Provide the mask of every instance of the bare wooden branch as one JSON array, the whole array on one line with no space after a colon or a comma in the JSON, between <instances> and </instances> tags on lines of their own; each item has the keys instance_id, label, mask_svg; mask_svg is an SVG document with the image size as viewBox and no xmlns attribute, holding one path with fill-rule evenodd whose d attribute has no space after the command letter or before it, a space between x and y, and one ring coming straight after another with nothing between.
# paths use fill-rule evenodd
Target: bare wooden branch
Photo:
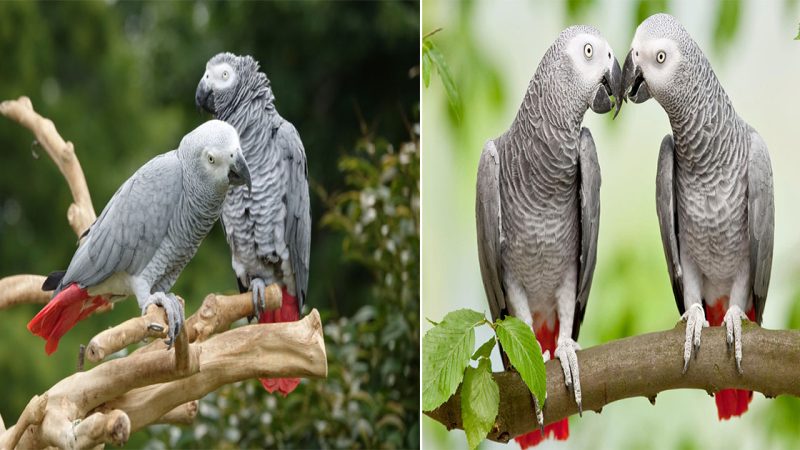
<instances>
[{"instance_id":1,"label":"bare wooden branch","mask_svg":"<svg viewBox=\"0 0 800 450\"><path fill-rule=\"evenodd\" d=\"M124 410L131 417L132 432L155 422L172 409L191 400L201 398L223 385L252 378L275 378L282 377L327 378L327 362L319 313L314 308L309 315L297 322L250 325L234 329L212 337L201 343L191 344L192 348L201 347L200 371L189 377L175 381L133 390L117 399L107 402L104 407Z\"/></svg>"},{"instance_id":2,"label":"bare wooden branch","mask_svg":"<svg viewBox=\"0 0 800 450\"><path fill-rule=\"evenodd\" d=\"M167 413L158 420L158 423L178 425L187 425L192 423L196 417L199 407L199 401L196 400L188 402L175 408Z\"/></svg>"},{"instance_id":3,"label":"bare wooden branch","mask_svg":"<svg viewBox=\"0 0 800 450\"><path fill-rule=\"evenodd\" d=\"M17 448L16 447L24 433L30 426L35 426L42 423L48 401L48 393L41 396L34 396L29 402L23 411L16 425L11 428L4 433L0 434L0 450Z\"/></svg>"},{"instance_id":4,"label":"bare wooden branch","mask_svg":"<svg viewBox=\"0 0 800 450\"><path fill-rule=\"evenodd\" d=\"M157 305L149 305L145 315L130 319L112 328L103 331L91 339L86 349L86 358L92 362L99 362L107 356L120 350L131 344L141 341L146 338L165 338L167 334L168 324L165 310Z\"/></svg>"},{"instance_id":5,"label":"bare wooden branch","mask_svg":"<svg viewBox=\"0 0 800 450\"><path fill-rule=\"evenodd\" d=\"M40 304L45 304L50 300L51 292L42 291L41 287L46 277L35 275L29 275L25 274L10 276L0 279L0 310L12 307L21 304L35 303Z\"/></svg>"},{"instance_id":6,"label":"bare wooden branch","mask_svg":"<svg viewBox=\"0 0 800 450\"><path fill-rule=\"evenodd\" d=\"M700 389L713 393L725 388L746 389L761 392L768 397L786 394L800 397L800 386L797 382L797 375L800 371L800 330L767 330L748 322L743 325L743 375L737 372L732 354L728 349L724 327L710 327L703 330L701 347L697 357L691 361L687 373L682 375L685 324L680 322L673 330L646 334L613 341L577 352L580 369L583 409L599 411L607 404L623 399L639 396L654 400L658 393L668 390L686 388ZM537 428L531 394L517 373L504 372L493 375L500 388L500 411L488 439L503 442ZM564 377L559 361L553 360L547 363L547 399L543 412L546 425L578 413L572 394L564 387ZM461 418L460 392L437 409L426 414L445 425L448 429L463 428Z\"/></svg>"},{"instance_id":7,"label":"bare wooden branch","mask_svg":"<svg viewBox=\"0 0 800 450\"><path fill-rule=\"evenodd\" d=\"M73 144L63 139L56 129L52 121L41 116L35 111L29 98L24 96L16 100L8 100L0 103L0 114L12 120L29 129L34 135L37 141L45 150L57 166L66 179L74 201L68 209L67 216L70 225L78 237L95 221L96 217L83 171L74 151Z\"/></svg>"}]
</instances>

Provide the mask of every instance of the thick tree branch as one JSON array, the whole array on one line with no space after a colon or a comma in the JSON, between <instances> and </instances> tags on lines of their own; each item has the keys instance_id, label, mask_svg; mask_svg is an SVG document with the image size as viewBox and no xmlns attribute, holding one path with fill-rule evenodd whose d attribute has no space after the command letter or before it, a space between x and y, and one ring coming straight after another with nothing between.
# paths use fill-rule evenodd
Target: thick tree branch
<instances>
[{"instance_id":1,"label":"thick tree branch","mask_svg":"<svg viewBox=\"0 0 800 450\"><path fill-rule=\"evenodd\" d=\"M42 291L41 287L46 277L36 275L16 275L0 278L0 310L15 306L19 304L35 303L40 304L46 304L50 299L51 292Z\"/></svg>"},{"instance_id":2,"label":"thick tree branch","mask_svg":"<svg viewBox=\"0 0 800 450\"><path fill-rule=\"evenodd\" d=\"M800 331L788 330L784 331L763 329L751 323L743 323L743 374L737 373L732 353L727 348L725 330L721 327L704 328L702 335L702 343L697 357L691 361L686 375L682 374L685 323L680 322L671 330L641 335L614 341L577 352L579 360L583 409L599 411L606 405L619 400L638 396L647 398L654 402L657 394L667 390L685 388L701 389L713 393L725 388L747 389L760 392L769 397L786 394L800 397L800 385L797 381L797 375L800 371ZM494 426L487 439L503 442L537 428L531 395L517 373L494 373L500 389L500 410ZM547 399L544 409L544 422L548 424L578 413L572 394L564 387L564 377L559 361L553 360L547 363ZM460 391L437 409L426 414L449 428L464 428L461 419Z\"/></svg>"}]
</instances>

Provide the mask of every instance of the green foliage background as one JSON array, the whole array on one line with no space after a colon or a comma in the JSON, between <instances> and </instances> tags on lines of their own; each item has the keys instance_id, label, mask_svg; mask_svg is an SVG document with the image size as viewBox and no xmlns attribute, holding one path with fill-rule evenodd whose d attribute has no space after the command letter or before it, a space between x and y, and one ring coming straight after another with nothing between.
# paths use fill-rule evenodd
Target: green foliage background
<instances>
[{"instance_id":1,"label":"green foliage background","mask_svg":"<svg viewBox=\"0 0 800 450\"><path fill-rule=\"evenodd\" d=\"M267 395L254 380L229 387L202 402L197 427L163 428L133 435L129 447L200 447L279 446L418 447L419 237L419 77L410 77L410 70L419 64L419 4L415 2L191 2L0 2L0 100L28 95L41 115L52 119L65 139L73 141L98 212L121 183L149 158L176 147L181 136L210 117L195 111L193 95L208 58L221 51L254 55L272 83L279 112L298 127L306 148L312 191L312 264L308 305L321 309L328 348L330 377L325 381L307 381L287 399ZM66 267L75 248L75 239L65 219L70 193L54 165L38 151L29 132L9 120L0 120L3 162L0 166L0 276L22 273L45 273ZM119 303L113 312L91 318L66 335L56 355L45 357L42 341L24 328L38 307L22 306L0 313L0 381L0 411L7 425L14 422L29 398L75 370L77 347L104 328L139 313L134 300ZM173 288L188 300L187 311L193 311L207 292L235 292L236 286L222 230L216 226Z\"/></svg>"},{"instance_id":2,"label":"green foliage background","mask_svg":"<svg viewBox=\"0 0 800 450\"><path fill-rule=\"evenodd\" d=\"M423 3L422 34L443 28L430 37L446 61L464 107L454 112L446 84L432 73L429 86L423 89L424 156L423 161L423 316L438 321L448 313L465 307L488 313L477 260L474 209L476 168L483 143L505 131L514 117L539 60L561 30L575 23L593 24L607 38L622 64L638 23L653 13L664 10L676 16L704 50L739 114L760 132L769 146L774 171L776 211L776 241L770 295L763 322L766 328L800 328L800 286L797 282L800 218L795 202L800 194L798 140L795 132L800 101L800 46L795 39L799 13L796 1L719 0L715 1L667 0L650 1L586 0L504 2L476 0L468 1L427 1ZM655 212L655 173L658 144L670 130L667 116L654 100L641 105L625 104L617 119L588 112L583 120L594 136L602 173L600 235L597 269L579 343L584 348L627 336L671 328L679 319L669 285ZM757 393L747 415L737 420L718 422L713 400L703 391L680 390L660 394L654 407L645 399L631 399L607 405L600 415L592 412L571 419L571 438L565 442L546 441L540 448L626 449L797 448L800 437L800 399L782 397L770 401ZM450 431L425 416L423 420L423 443L426 449L462 448L468 444L463 431ZM481 448L517 448L486 441ZM492 355L494 371L502 369L496 350ZM477 329L475 342L483 342L490 336ZM423 320L423 334L432 326Z\"/></svg>"}]
</instances>

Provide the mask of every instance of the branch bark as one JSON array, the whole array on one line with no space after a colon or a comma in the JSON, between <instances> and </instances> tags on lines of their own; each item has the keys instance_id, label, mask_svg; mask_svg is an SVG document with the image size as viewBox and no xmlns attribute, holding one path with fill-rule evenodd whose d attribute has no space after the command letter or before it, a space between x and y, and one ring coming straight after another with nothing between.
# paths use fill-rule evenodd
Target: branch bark
<instances>
[{"instance_id":1,"label":"branch bark","mask_svg":"<svg viewBox=\"0 0 800 450\"><path fill-rule=\"evenodd\" d=\"M75 154L73 144L63 139L56 129L52 121L41 116L35 111L29 98L23 96L16 100L8 100L0 103L0 114L18 123L32 132L39 144L50 156L66 179L74 201L67 210L67 217L70 225L78 237L95 221L96 217L87 185L82 168Z\"/></svg>"},{"instance_id":2,"label":"branch bark","mask_svg":"<svg viewBox=\"0 0 800 450\"><path fill-rule=\"evenodd\" d=\"M737 373L732 353L727 349L725 328L721 327L704 328L702 335L702 343L697 357L690 362L687 373L682 375L685 323L679 322L674 329L626 338L578 351L583 409L600 412L605 405L622 399L641 396L655 402L656 395L666 390L686 388L701 389L711 394L725 388L746 389L761 392L769 398L786 394L800 397L800 385L797 381L797 375L800 371L800 330L767 330L749 322L743 323L743 374ZM499 442L504 442L537 428L531 394L516 372L501 372L493 375L500 388L500 409L494 425L487 438ZM560 362L553 360L546 363L547 379L547 399L543 410L545 425L578 413L572 393L566 389ZM425 414L445 425L449 429L462 428L460 390L438 409Z\"/></svg>"}]
</instances>

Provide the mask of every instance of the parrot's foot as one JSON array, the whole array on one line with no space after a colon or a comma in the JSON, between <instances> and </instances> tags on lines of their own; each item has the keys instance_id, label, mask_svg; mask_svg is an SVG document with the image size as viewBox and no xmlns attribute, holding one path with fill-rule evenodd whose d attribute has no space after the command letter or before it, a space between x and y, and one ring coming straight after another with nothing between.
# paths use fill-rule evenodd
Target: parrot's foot
<instances>
[{"instance_id":1,"label":"parrot's foot","mask_svg":"<svg viewBox=\"0 0 800 450\"><path fill-rule=\"evenodd\" d=\"M686 373L694 348L695 358L700 346L701 340L701 332L703 327L709 326L706 320L704 311L700 303L693 303L685 312L680 319L687 322L686 323L684 350L684 365L682 373Z\"/></svg>"},{"instance_id":2,"label":"parrot's foot","mask_svg":"<svg viewBox=\"0 0 800 450\"><path fill-rule=\"evenodd\" d=\"M154 304L161 307L166 311L168 320L168 328L166 344L168 345L168 350L173 344L177 336L183 327L184 317L184 309L183 305L173 293L166 294L162 292L157 292L150 295L142 308L142 314L144 315L149 305Z\"/></svg>"},{"instance_id":3,"label":"parrot's foot","mask_svg":"<svg viewBox=\"0 0 800 450\"><path fill-rule=\"evenodd\" d=\"M741 366L742 354L742 321L747 319L747 317L738 305L731 305L726 312L723 321L726 327L727 333L727 342L729 350L733 346L737 369L740 374L743 373Z\"/></svg>"},{"instance_id":4,"label":"parrot's foot","mask_svg":"<svg viewBox=\"0 0 800 450\"><path fill-rule=\"evenodd\" d=\"M571 338L559 339L558 345L553 355L560 360L564 374L566 387L572 389L578 407L579 415L582 416L582 408L581 389L579 375L579 368L576 350L580 350L580 346Z\"/></svg>"},{"instance_id":5,"label":"parrot's foot","mask_svg":"<svg viewBox=\"0 0 800 450\"><path fill-rule=\"evenodd\" d=\"M266 286L264 282L261 278L253 278L250 283L250 288L252 293L253 315L248 317L249 322L259 318L266 308Z\"/></svg>"}]
</instances>

